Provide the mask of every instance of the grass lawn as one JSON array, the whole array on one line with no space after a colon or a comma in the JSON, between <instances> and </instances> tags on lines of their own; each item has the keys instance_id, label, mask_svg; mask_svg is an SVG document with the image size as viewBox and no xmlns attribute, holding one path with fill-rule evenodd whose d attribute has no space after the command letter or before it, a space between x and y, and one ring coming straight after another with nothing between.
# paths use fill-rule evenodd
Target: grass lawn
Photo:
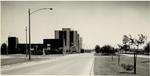
<instances>
[{"instance_id":1,"label":"grass lawn","mask_svg":"<svg viewBox=\"0 0 150 76\"><path fill-rule=\"evenodd\" d=\"M150 76L150 69L149 71L150 67L149 65L150 63L150 59L146 58L142 58L138 57L137 60L137 74L135 75L133 73L133 71L127 71L124 69L119 65L118 64L118 56L113 56L113 62L112 60L112 56L108 56L104 55L106 56L102 55L104 56L100 55L95 55L94 71L94 75L112 75L116 76L116 75L120 76ZM133 57L130 57L122 55L120 57L120 64L128 64L133 65Z\"/></svg>"},{"instance_id":2,"label":"grass lawn","mask_svg":"<svg viewBox=\"0 0 150 76\"><path fill-rule=\"evenodd\" d=\"M6 65L14 64L18 63L29 62L28 58L9 58L5 59L1 59L1 66ZM38 61L46 59L47 58L33 58L29 61Z\"/></svg>"},{"instance_id":3,"label":"grass lawn","mask_svg":"<svg viewBox=\"0 0 150 76\"><path fill-rule=\"evenodd\" d=\"M58 54L54 55L43 55L45 56L41 55L32 55L32 57L30 61L27 59L29 58L24 55L26 54L12 54L8 55L1 55L1 66L14 64L19 63L21 63L33 61L39 61L43 60L50 59L62 56L64 55L56 55Z\"/></svg>"}]
</instances>

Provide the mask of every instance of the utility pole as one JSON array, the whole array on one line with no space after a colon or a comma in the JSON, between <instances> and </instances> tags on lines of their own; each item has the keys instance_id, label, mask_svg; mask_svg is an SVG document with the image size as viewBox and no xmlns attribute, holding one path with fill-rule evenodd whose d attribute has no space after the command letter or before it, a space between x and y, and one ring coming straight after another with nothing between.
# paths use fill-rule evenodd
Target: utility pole
<instances>
[{"instance_id":1,"label":"utility pole","mask_svg":"<svg viewBox=\"0 0 150 76\"><path fill-rule=\"evenodd\" d=\"M31 12L30 14L30 8L28 9L29 19L29 60L31 60L31 31L30 20L30 16Z\"/></svg>"},{"instance_id":2,"label":"utility pole","mask_svg":"<svg viewBox=\"0 0 150 76\"><path fill-rule=\"evenodd\" d=\"M112 62L113 60L113 52L112 54Z\"/></svg>"},{"instance_id":3,"label":"utility pole","mask_svg":"<svg viewBox=\"0 0 150 76\"><path fill-rule=\"evenodd\" d=\"M28 51L27 48L27 26L25 27L26 35L26 58L27 56Z\"/></svg>"}]
</instances>

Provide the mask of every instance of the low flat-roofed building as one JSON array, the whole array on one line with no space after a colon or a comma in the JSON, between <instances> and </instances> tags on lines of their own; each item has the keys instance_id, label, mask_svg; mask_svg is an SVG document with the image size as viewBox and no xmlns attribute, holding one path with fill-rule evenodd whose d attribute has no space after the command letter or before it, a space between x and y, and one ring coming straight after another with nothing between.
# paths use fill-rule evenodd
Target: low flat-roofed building
<instances>
[{"instance_id":1,"label":"low flat-roofed building","mask_svg":"<svg viewBox=\"0 0 150 76\"><path fill-rule=\"evenodd\" d=\"M63 40L61 39L44 39L43 42L44 47L47 52L50 53L63 53Z\"/></svg>"}]
</instances>

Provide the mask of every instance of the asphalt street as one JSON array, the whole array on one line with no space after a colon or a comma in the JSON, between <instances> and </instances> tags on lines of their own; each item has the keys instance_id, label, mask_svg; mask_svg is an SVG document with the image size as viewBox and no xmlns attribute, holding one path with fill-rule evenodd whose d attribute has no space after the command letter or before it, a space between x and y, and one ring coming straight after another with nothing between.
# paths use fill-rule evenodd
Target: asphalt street
<instances>
[{"instance_id":1,"label":"asphalt street","mask_svg":"<svg viewBox=\"0 0 150 76\"><path fill-rule=\"evenodd\" d=\"M74 54L68 55L55 59L51 60L47 60L43 61L36 63L38 62L27 63L15 65L11 66L6 69L2 68L1 74L2 73L4 75L92 75L94 62L94 57L93 53L84 53L82 54Z\"/></svg>"}]
</instances>

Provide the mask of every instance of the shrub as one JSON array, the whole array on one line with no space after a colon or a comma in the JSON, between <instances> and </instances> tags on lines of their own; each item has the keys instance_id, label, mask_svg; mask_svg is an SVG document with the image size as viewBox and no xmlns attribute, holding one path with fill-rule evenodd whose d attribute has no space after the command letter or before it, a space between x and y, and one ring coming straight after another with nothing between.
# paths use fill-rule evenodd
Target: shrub
<instances>
[{"instance_id":1,"label":"shrub","mask_svg":"<svg viewBox=\"0 0 150 76\"><path fill-rule=\"evenodd\" d=\"M8 52L7 48L8 49L6 42L5 44L4 42L1 46L1 54L7 54Z\"/></svg>"},{"instance_id":2,"label":"shrub","mask_svg":"<svg viewBox=\"0 0 150 76\"><path fill-rule=\"evenodd\" d=\"M109 45L106 45L104 46L100 49L101 53L112 54L114 54L116 51L113 47Z\"/></svg>"}]
</instances>

